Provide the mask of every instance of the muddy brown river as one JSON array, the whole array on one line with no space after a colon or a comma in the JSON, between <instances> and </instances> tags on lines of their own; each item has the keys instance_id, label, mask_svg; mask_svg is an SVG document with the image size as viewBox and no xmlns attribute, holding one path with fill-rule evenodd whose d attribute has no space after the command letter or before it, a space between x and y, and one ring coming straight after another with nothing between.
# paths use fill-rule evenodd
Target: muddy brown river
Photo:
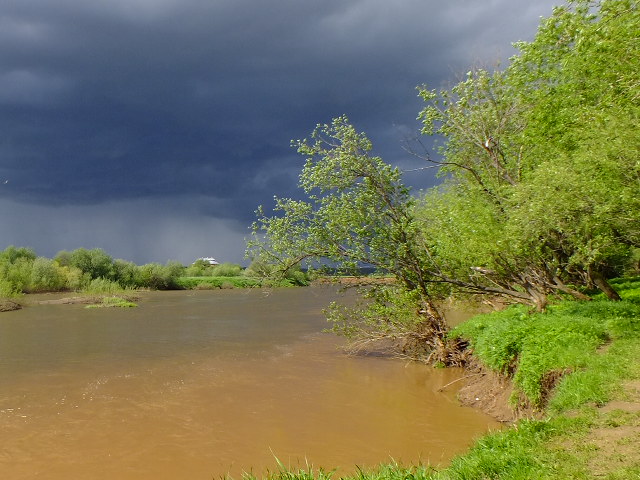
<instances>
[{"instance_id":1,"label":"muddy brown river","mask_svg":"<svg viewBox=\"0 0 640 480\"><path fill-rule=\"evenodd\" d=\"M33 305L19 311L0 314L0 479L154 479L212 479L228 473L239 479L243 471L259 474L277 468L276 458L290 466L338 467L337 475L353 472L356 465L366 467L393 460L404 463L443 463L469 446L476 437L499 425L481 413L458 405L453 386L440 393L438 389L461 375L459 371L430 369L418 364L376 357L348 357L339 350L340 339L321 331L327 326L320 310L336 295L330 287L298 289L156 292L144 294L137 309L87 309L82 305Z\"/></svg>"}]
</instances>

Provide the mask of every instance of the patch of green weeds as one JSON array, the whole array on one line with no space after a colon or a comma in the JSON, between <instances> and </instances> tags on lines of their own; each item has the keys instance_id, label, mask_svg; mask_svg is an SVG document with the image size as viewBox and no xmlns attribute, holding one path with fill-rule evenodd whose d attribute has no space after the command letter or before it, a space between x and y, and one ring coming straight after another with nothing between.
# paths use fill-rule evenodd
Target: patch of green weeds
<instances>
[{"instance_id":1,"label":"patch of green weeds","mask_svg":"<svg viewBox=\"0 0 640 480\"><path fill-rule=\"evenodd\" d=\"M84 308L107 308L111 307L126 308L130 308L137 307L137 304L128 300L124 298L118 297L103 297L101 302L96 304L88 305Z\"/></svg>"},{"instance_id":2,"label":"patch of green weeds","mask_svg":"<svg viewBox=\"0 0 640 480\"><path fill-rule=\"evenodd\" d=\"M625 347L624 339L635 339L640 337L640 304L630 300L616 302L600 299L589 302L564 301L550 307L547 312L531 314L522 306L509 308L501 312L477 316L456 328L451 335L468 339L475 354L483 364L497 372L512 377L515 386L531 404L537 407L543 407L549 393L563 377L560 397L552 401L556 409L574 408L585 402L603 403L607 401L613 384L629 362L623 351ZM616 285L624 299L640 290L640 280L623 280ZM611 352L598 353L599 348L615 339L618 347L611 346Z\"/></svg>"},{"instance_id":3,"label":"patch of green weeds","mask_svg":"<svg viewBox=\"0 0 640 480\"><path fill-rule=\"evenodd\" d=\"M178 288L190 290L191 289L209 289L232 288L253 288L262 286L262 281L259 279L240 276L235 277L221 276L211 276L209 277L179 277L175 282Z\"/></svg>"},{"instance_id":4,"label":"patch of green weeds","mask_svg":"<svg viewBox=\"0 0 640 480\"><path fill-rule=\"evenodd\" d=\"M102 278L97 278L92 280L82 291L88 294L103 294L112 295L116 294L121 293L126 290L118 283L114 281Z\"/></svg>"},{"instance_id":5,"label":"patch of green weeds","mask_svg":"<svg viewBox=\"0 0 640 480\"><path fill-rule=\"evenodd\" d=\"M312 464L306 463L305 467L300 467L296 469L286 466L277 458L275 458L278 468L274 471L268 471L265 476L259 478L266 480L330 480L334 472L335 471L326 471L321 468L314 468ZM242 477L243 480L256 480L260 477L256 477L253 473L245 473Z\"/></svg>"},{"instance_id":6,"label":"patch of green weeds","mask_svg":"<svg viewBox=\"0 0 640 480\"><path fill-rule=\"evenodd\" d=\"M621 391L621 382L626 379L638 378L640 374L637 360L640 356L640 338L623 338L614 341L604 352L590 356L585 368L566 376L558 385L553 396L550 400L548 407L551 412L558 413L578 408L587 403L602 405L609 401L613 395Z\"/></svg>"}]
</instances>

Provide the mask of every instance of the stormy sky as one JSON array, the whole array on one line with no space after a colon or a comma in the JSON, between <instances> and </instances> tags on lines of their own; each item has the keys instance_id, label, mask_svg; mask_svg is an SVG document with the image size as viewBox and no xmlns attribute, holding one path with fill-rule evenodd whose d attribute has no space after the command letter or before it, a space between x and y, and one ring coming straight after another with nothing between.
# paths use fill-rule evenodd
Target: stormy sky
<instances>
[{"instance_id":1,"label":"stormy sky","mask_svg":"<svg viewBox=\"0 0 640 480\"><path fill-rule=\"evenodd\" d=\"M420 126L415 119L422 106L414 87L424 83L434 88L449 86L473 66L493 66L513 55L512 41L532 39L541 16L548 16L559 0L178 0L3 0L0 10L0 249L12 244L33 247L39 255L52 257L61 249L103 248L112 256L142 263L172 260L188 263L201 256L213 256L222 261L243 262L244 240L258 204L270 208L274 196L295 196L298 174L304 160L290 147L290 140L307 137L315 125L344 114L373 141L376 154L408 171L422 165L402 149L403 138L416 134ZM424 171L406 177L415 190L434 184L433 174Z\"/></svg>"}]
</instances>

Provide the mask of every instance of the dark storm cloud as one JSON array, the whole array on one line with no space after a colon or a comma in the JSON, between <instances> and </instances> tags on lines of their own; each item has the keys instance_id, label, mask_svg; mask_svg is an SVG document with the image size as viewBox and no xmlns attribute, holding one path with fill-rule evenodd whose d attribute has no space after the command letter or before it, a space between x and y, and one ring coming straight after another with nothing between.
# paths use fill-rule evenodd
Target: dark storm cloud
<instances>
[{"instance_id":1,"label":"dark storm cloud","mask_svg":"<svg viewBox=\"0 0 640 480\"><path fill-rule=\"evenodd\" d=\"M175 260L187 264L199 257L214 254L222 261L242 262L242 235L247 232L245 226L231 219L217 219L205 222L193 204L193 200L201 200L206 203L207 199L176 197L169 200L155 201L150 199L105 202L99 205L83 206L68 206L62 209L56 207L17 203L0 199L0 216L3 220L4 231L2 237L6 245L22 245L34 247L39 255L53 257L58 251L80 248L102 248L115 258L134 260L139 264L160 261Z\"/></svg>"},{"instance_id":2,"label":"dark storm cloud","mask_svg":"<svg viewBox=\"0 0 640 480\"><path fill-rule=\"evenodd\" d=\"M107 202L145 199L162 203L173 197L193 197L201 214L249 223L256 205L270 201L273 194L288 195L293 191L301 161L289 146L290 139L305 137L316 124L346 112L359 129L367 131L379 153L394 163L408 162L399 145L404 133L417 130L415 118L421 106L414 87L425 82L437 88L476 63L491 64L512 54L510 42L533 37L540 15L550 15L552 1L498 0L487 1L365 0L269 0L91 0L4 0L0 14L0 198L14 202L48 206L103 205Z\"/></svg>"}]
</instances>

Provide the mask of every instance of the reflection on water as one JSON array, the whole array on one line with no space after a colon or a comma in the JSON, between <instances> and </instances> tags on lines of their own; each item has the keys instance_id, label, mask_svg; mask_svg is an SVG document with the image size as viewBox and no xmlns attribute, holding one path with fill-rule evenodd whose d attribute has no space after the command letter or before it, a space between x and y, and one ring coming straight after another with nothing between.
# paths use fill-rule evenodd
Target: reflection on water
<instances>
[{"instance_id":1,"label":"reflection on water","mask_svg":"<svg viewBox=\"0 0 640 480\"><path fill-rule=\"evenodd\" d=\"M352 472L354 465L371 466L392 459L405 462L443 462L468 446L474 437L497 425L480 413L458 406L451 392L439 393L438 388L455 379L459 372L429 369L420 365L378 358L346 357L337 348L340 339L320 332L326 325L321 312L333 295L330 288L146 293L137 309L85 309L79 305L36 305L0 316L0 478L21 479L147 479L216 478L229 471L237 479L243 470L259 473L276 467L275 457L292 466L310 464Z\"/></svg>"}]
</instances>

